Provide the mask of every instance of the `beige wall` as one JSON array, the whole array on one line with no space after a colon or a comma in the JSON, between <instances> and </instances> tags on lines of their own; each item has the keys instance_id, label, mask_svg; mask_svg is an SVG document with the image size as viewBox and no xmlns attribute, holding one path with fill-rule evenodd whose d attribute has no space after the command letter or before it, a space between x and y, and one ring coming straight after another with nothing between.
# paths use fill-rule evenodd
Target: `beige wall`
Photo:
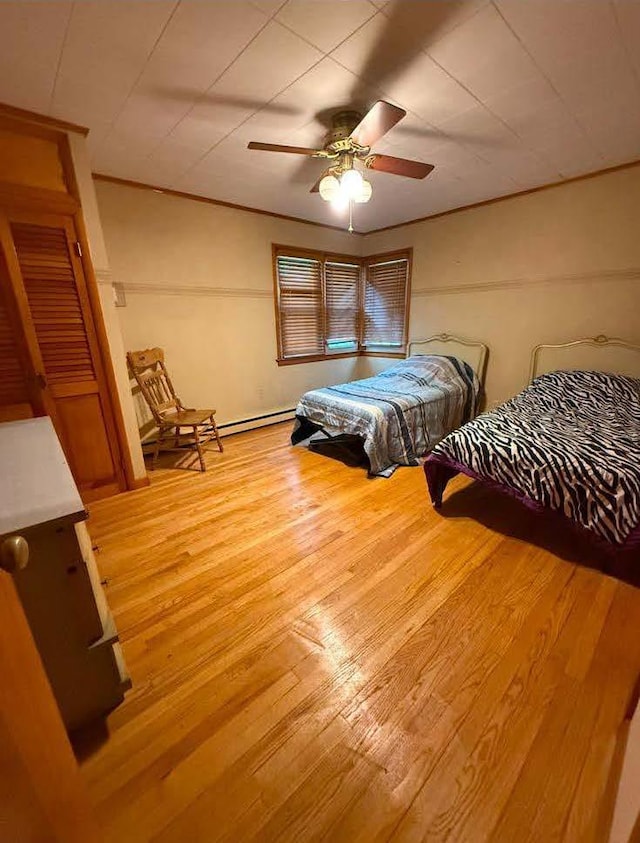
<instances>
[{"instance_id":1,"label":"beige wall","mask_svg":"<svg viewBox=\"0 0 640 843\"><path fill-rule=\"evenodd\" d=\"M526 384L531 348L538 343L560 341L602 333L640 341L640 167L635 167L372 235L365 237L364 252L368 254L412 246L414 254L410 332L413 337L439 332L457 333L485 341L490 347L486 394L490 405L511 396ZM370 371L383 365L376 360Z\"/></svg>"},{"instance_id":2,"label":"beige wall","mask_svg":"<svg viewBox=\"0 0 640 843\"><path fill-rule=\"evenodd\" d=\"M100 181L95 182L114 283L124 286L126 306L117 309L126 349L137 349L157 345L166 349L169 368L181 398L188 406L215 407L221 424L294 407L301 393L312 388L355 378L358 358L277 367L271 248L273 242L347 253L358 253L363 240L337 231Z\"/></svg>"},{"instance_id":3,"label":"beige wall","mask_svg":"<svg viewBox=\"0 0 640 843\"><path fill-rule=\"evenodd\" d=\"M394 362L383 359L353 359L277 367L272 289L271 242L357 254L369 254L412 246L414 253L411 337L446 331L484 340L491 349L486 387L489 406L512 395L525 386L531 349L535 344L603 333L640 341L640 238L637 231L640 206L640 166L361 238L341 232L99 181L96 188L113 280L125 287L126 307L116 308L125 348L163 345L182 398L191 406L215 406L222 423L293 407L302 392L314 387L368 375Z\"/></svg>"}]
</instances>

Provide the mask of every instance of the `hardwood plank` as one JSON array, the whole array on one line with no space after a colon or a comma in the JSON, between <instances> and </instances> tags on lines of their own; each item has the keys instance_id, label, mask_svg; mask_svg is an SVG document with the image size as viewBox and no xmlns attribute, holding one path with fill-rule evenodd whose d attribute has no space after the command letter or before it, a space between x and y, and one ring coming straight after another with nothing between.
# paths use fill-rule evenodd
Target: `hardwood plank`
<instances>
[{"instance_id":1,"label":"hardwood plank","mask_svg":"<svg viewBox=\"0 0 640 843\"><path fill-rule=\"evenodd\" d=\"M621 733L629 723L625 720L638 680L638 665L640 640L633 630L637 623L637 590L619 582L607 619L597 643L589 673L590 687L584 690L588 693L606 683L609 691L602 699L584 763L566 822L563 839L568 843L576 839L589 843L598 843L607 838L617 789L616 766L619 760L617 754ZM620 641L625 641L624 652L619 652Z\"/></svg>"},{"instance_id":2,"label":"hardwood plank","mask_svg":"<svg viewBox=\"0 0 640 843\"><path fill-rule=\"evenodd\" d=\"M289 424L227 437L224 454L209 453L207 474L162 467L153 473L151 487L91 504L90 528L134 685L124 704L108 717L109 740L84 754L82 767L107 843L280 841L497 840L527 839L600 841L613 746L640 666L640 648L632 625L640 610L640 591L563 557L566 540L555 546L533 518L489 495L473 495L474 514L500 517L469 518L459 508L437 513L429 505L422 471L402 468L388 480L367 480L365 473L288 444ZM473 489L461 476L450 483L452 491Z\"/></svg>"}]
</instances>

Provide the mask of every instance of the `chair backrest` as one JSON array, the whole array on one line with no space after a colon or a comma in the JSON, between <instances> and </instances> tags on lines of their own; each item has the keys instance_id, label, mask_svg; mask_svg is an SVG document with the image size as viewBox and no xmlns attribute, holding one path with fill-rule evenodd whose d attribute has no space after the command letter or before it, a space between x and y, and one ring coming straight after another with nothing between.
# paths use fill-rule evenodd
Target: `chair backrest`
<instances>
[{"instance_id":1,"label":"chair backrest","mask_svg":"<svg viewBox=\"0 0 640 843\"><path fill-rule=\"evenodd\" d=\"M176 394L164 362L164 352L162 348L158 347L139 351L127 352L127 360L130 370L139 386L144 398L147 403L156 423L160 424L168 411L183 409L180 400Z\"/></svg>"}]
</instances>

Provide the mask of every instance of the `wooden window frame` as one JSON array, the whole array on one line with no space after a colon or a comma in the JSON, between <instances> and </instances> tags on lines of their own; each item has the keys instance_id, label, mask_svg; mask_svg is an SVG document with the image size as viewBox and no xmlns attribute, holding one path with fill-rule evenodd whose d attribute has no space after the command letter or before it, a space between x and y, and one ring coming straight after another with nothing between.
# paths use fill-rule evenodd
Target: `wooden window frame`
<instances>
[{"instance_id":1,"label":"wooden window frame","mask_svg":"<svg viewBox=\"0 0 640 843\"><path fill-rule=\"evenodd\" d=\"M394 358L402 359L406 357L410 311L413 249L409 248L363 257L340 253L313 250L273 243L272 248L272 266L277 347L276 363L280 366L285 366L363 356ZM331 352L327 350L322 354L303 355L291 357L284 357L281 327L280 289L278 277L277 260L279 256L307 258L319 261L321 265L323 339L326 350L327 313L325 282L325 263L334 261L360 265L360 278L358 286L358 347L352 350ZM405 294L403 349L396 351L369 351L362 344L364 321L366 270L369 264L379 262L384 259L407 259L407 282Z\"/></svg>"}]
</instances>

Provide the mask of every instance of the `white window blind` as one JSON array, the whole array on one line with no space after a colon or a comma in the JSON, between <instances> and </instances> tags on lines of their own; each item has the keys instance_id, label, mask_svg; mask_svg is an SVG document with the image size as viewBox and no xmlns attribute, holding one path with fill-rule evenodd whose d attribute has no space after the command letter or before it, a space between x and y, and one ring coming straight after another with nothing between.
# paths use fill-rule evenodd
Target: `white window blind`
<instances>
[{"instance_id":1,"label":"white window blind","mask_svg":"<svg viewBox=\"0 0 640 843\"><path fill-rule=\"evenodd\" d=\"M280 352L283 358L317 355L324 354L324 344L321 261L312 258L278 255L277 266L280 341Z\"/></svg>"},{"instance_id":2,"label":"white window blind","mask_svg":"<svg viewBox=\"0 0 640 843\"><path fill-rule=\"evenodd\" d=\"M325 269L326 342L327 350L336 352L357 349L359 336L359 294L361 271L361 263L350 263L327 260L324 265Z\"/></svg>"},{"instance_id":3,"label":"white window blind","mask_svg":"<svg viewBox=\"0 0 640 843\"><path fill-rule=\"evenodd\" d=\"M406 257L367 261L365 277L364 311L362 345L366 349L376 349L403 350L406 343L406 327L409 262Z\"/></svg>"}]
</instances>

